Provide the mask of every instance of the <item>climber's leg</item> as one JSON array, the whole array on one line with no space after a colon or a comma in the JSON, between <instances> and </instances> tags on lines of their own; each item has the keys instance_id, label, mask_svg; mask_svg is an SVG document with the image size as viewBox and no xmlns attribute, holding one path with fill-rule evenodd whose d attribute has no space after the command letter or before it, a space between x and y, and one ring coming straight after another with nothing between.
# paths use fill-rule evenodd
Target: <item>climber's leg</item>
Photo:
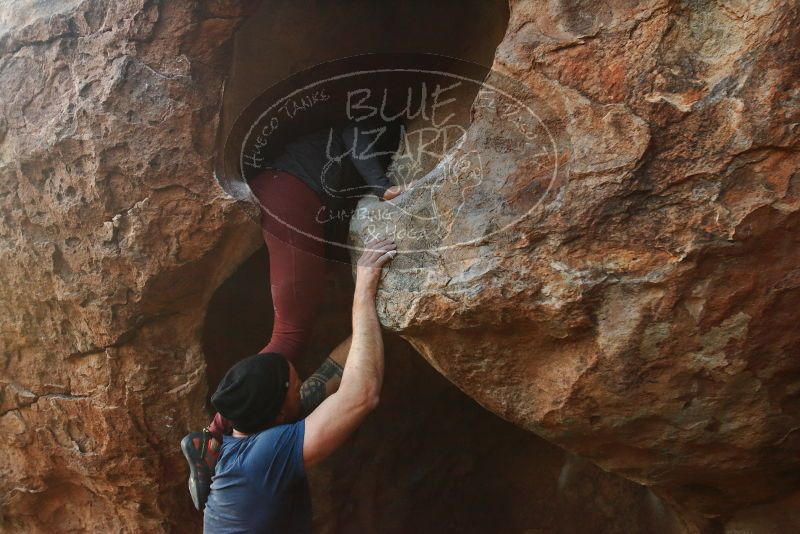
<instances>
[{"instance_id":1,"label":"climber's leg","mask_svg":"<svg viewBox=\"0 0 800 534\"><path fill-rule=\"evenodd\" d=\"M318 219L322 205L316 193L298 178L286 172L269 170L261 173L250 181L250 186L261 205L262 232L269 252L270 280L274 312L274 324L270 341L260 352L276 352L293 361L300 357L308 344L324 287L325 263L324 225Z\"/></svg>"},{"instance_id":2,"label":"climber's leg","mask_svg":"<svg viewBox=\"0 0 800 534\"><path fill-rule=\"evenodd\" d=\"M322 206L317 195L300 180L287 172L270 170L261 173L250 181L250 186L261 205L262 232L268 248L270 268L270 281L274 312L273 332L269 342L259 353L276 352L291 360L295 360L302 355L310 337L324 285L325 266L324 225L316 220ZM231 423L217 413L207 428L218 444L222 442L222 435L232 433Z\"/></svg>"},{"instance_id":3,"label":"climber's leg","mask_svg":"<svg viewBox=\"0 0 800 534\"><path fill-rule=\"evenodd\" d=\"M316 220L322 206L315 192L294 176L286 172L270 170L261 173L250 181L250 186L261 205L261 218L262 232L268 249L270 269L270 281L274 312L273 331L269 342L259 353L276 352L291 360L295 360L302 355L310 337L324 287L325 265L324 225ZM210 483L223 435L232 433L232 424L218 413L202 433L191 433L183 439L182 448L190 467L189 489L197 509L203 509L210 487Z\"/></svg>"}]
</instances>

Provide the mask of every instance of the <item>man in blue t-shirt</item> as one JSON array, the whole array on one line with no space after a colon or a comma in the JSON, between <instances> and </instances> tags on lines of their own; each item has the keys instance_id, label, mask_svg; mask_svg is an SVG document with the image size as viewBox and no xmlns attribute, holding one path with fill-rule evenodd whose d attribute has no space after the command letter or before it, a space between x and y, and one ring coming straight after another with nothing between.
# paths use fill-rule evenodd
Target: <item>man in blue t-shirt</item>
<instances>
[{"instance_id":1,"label":"man in blue t-shirt","mask_svg":"<svg viewBox=\"0 0 800 534\"><path fill-rule=\"evenodd\" d=\"M302 383L292 364L276 353L258 354L238 362L228 371L212 397L212 403L221 415L232 422L234 431L223 438L205 510L204 529L206 533L247 533L264 532L284 534L307 533L311 531L311 505L305 469L324 459L340 446L377 404L382 384L384 368L383 343L375 306L375 297L382 267L395 256L396 247L392 238L370 242L358 262L352 316L352 336L334 350L326 362L311 378Z\"/></svg>"}]
</instances>

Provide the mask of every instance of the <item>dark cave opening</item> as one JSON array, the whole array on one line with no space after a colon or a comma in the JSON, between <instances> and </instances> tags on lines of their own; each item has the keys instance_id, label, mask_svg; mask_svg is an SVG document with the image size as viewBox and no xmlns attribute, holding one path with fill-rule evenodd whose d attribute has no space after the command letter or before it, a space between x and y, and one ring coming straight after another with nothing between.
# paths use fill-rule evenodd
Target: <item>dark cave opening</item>
<instances>
[{"instance_id":1,"label":"dark cave opening","mask_svg":"<svg viewBox=\"0 0 800 534\"><path fill-rule=\"evenodd\" d=\"M491 66L496 48L505 33L509 15L507 2L499 0L444 0L433 3L417 0L402 2L355 0L326 3L313 0L271 0L262 2L257 10L237 31L229 80L226 84L222 113L223 130L229 130L237 116L266 89L300 71L328 61L369 53L415 53L434 54L458 59L487 67Z\"/></svg>"},{"instance_id":2,"label":"dark cave opening","mask_svg":"<svg viewBox=\"0 0 800 534\"><path fill-rule=\"evenodd\" d=\"M206 372L209 391L213 392L223 375L232 364L247 355L256 353L268 341L272 327L272 304L269 288L267 247L261 247L239 266L234 274L224 281L211 298L206 314L203 330L202 342L206 360Z\"/></svg>"},{"instance_id":3,"label":"dark cave opening","mask_svg":"<svg viewBox=\"0 0 800 534\"><path fill-rule=\"evenodd\" d=\"M486 77L508 22L508 5L496 0L443 1L432 4L416 0L408 2L369 2L361 0L334 3L267 1L239 28L234 41L234 56L224 93L217 147L216 175L223 189L236 199L252 198L242 180L253 176L285 143L298 136L335 123L359 121L374 110L395 116L393 122L418 132L417 145L431 145L431 140L422 138L437 120L422 120L414 112L422 109L422 116L433 115L439 105L440 118L446 115L450 125L434 124L445 133L451 125L458 133L469 124L471 107L481 81ZM458 137L451 132L443 148L449 148ZM437 161L427 161L427 169Z\"/></svg>"},{"instance_id":4,"label":"dark cave opening","mask_svg":"<svg viewBox=\"0 0 800 534\"><path fill-rule=\"evenodd\" d=\"M209 302L203 326L202 343L206 361L206 373L210 396L229 367L246 356L257 353L269 341L273 320L273 312L269 281L269 266L267 246L262 246L243 262L217 289ZM350 306L353 284L348 264L329 260L324 294L320 296L322 310L336 310L321 314L315 326L314 333L306 358L298 364L298 370L305 375L310 374L334 346L349 334Z\"/></svg>"}]
</instances>

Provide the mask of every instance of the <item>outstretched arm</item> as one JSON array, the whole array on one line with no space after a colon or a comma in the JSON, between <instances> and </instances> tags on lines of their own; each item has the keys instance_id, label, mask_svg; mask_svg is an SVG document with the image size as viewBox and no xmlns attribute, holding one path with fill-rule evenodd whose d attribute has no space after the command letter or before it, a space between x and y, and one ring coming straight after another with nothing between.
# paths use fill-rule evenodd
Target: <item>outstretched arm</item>
<instances>
[{"instance_id":1,"label":"outstretched arm","mask_svg":"<svg viewBox=\"0 0 800 534\"><path fill-rule=\"evenodd\" d=\"M363 420L377 405L382 384L384 368L383 343L375 305L375 297L382 267L394 257L396 247L392 239L370 242L358 263L353 308L353 331L351 345L338 391L326 399L306 418L303 451L305 465L310 466L325 458L344 442Z\"/></svg>"},{"instance_id":2,"label":"outstretched arm","mask_svg":"<svg viewBox=\"0 0 800 534\"><path fill-rule=\"evenodd\" d=\"M352 337L348 337L334 349L330 355L310 377L304 381L300 389L301 402L304 415L308 415L329 396L337 391L341 382L341 378L350 348Z\"/></svg>"}]
</instances>

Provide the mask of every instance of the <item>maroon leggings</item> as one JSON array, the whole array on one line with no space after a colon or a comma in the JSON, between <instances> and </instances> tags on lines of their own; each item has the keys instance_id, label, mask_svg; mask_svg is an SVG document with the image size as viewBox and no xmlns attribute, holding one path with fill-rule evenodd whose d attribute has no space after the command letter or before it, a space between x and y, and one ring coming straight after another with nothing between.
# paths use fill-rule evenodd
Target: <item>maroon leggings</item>
<instances>
[{"instance_id":1,"label":"maroon leggings","mask_svg":"<svg viewBox=\"0 0 800 534\"><path fill-rule=\"evenodd\" d=\"M316 220L322 205L316 193L298 178L286 172L277 170L266 170L250 180L250 187L260 204L262 233L268 248L271 290L274 312L273 332L269 342L259 353L276 352L293 362L300 357L306 348L324 287L325 264L324 225ZM232 429L230 422L217 413L208 428L215 438L221 441L223 433L230 433Z\"/></svg>"}]
</instances>

